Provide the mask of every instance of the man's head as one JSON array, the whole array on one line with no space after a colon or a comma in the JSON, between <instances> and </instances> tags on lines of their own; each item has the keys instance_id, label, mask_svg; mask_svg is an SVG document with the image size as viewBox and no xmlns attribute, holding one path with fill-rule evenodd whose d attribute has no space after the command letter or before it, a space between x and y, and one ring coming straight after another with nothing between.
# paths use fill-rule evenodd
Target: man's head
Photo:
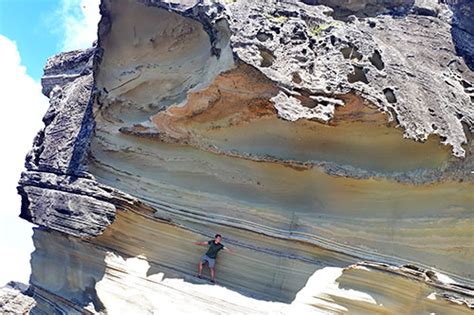
<instances>
[{"instance_id":1,"label":"man's head","mask_svg":"<svg viewBox=\"0 0 474 315\"><path fill-rule=\"evenodd\" d=\"M217 244L221 242L221 238L222 238L220 234L216 234L215 237L215 243L217 243Z\"/></svg>"}]
</instances>

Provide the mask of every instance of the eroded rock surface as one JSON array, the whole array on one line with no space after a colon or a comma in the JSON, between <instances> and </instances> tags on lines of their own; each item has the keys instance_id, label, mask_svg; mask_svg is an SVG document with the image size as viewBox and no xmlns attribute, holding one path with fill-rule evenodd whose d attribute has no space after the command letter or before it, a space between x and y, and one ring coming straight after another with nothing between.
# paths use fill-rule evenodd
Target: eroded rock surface
<instances>
[{"instance_id":1,"label":"eroded rock surface","mask_svg":"<svg viewBox=\"0 0 474 315\"><path fill-rule=\"evenodd\" d=\"M35 245L29 293L37 301L31 313L151 313L155 312L252 313L403 313L470 314L474 304L473 246L474 240L473 73L470 67L471 46L455 38L460 30L469 34L470 3L440 3L432 1L256 1L238 0L217 2L197 1L102 1L98 43L91 49L61 54L48 60L42 89L50 99L50 107L44 118L45 128L37 135L18 188L22 201L21 217L39 225L33 236ZM212 287L193 276L202 250L191 243L208 239L217 232L223 233L225 244L236 249L236 255L221 254L218 264L219 286Z\"/></svg>"},{"instance_id":2,"label":"eroded rock surface","mask_svg":"<svg viewBox=\"0 0 474 315\"><path fill-rule=\"evenodd\" d=\"M34 307L36 303L34 299L28 295L28 285L16 282L10 282L0 289L0 310L1 314L28 314L33 307Z\"/></svg>"}]
</instances>

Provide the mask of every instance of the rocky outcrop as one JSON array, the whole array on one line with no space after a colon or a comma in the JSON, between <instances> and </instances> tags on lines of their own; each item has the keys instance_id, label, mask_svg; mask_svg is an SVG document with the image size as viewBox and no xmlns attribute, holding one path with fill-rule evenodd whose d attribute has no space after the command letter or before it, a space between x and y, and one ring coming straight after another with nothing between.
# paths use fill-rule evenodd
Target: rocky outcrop
<instances>
[{"instance_id":1,"label":"rocky outcrop","mask_svg":"<svg viewBox=\"0 0 474 315\"><path fill-rule=\"evenodd\" d=\"M90 75L92 71L93 60L92 56L95 50L91 48L84 50L80 50L62 53L49 60L48 61L44 68L44 73L41 82L43 89L42 91L45 96L49 97L49 95L55 86L63 87L68 83L75 81L78 77Z\"/></svg>"},{"instance_id":2,"label":"rocky outcrop","mask_svg":"<svg viewBox=\"0 0 474 315\"><path fill-rule=\"evenodd\" d=\"M384 313L472 313L474 299L472 265L473 254L474 166L472 135L474 116L472 97L473 72L469 68L469 45L460 56L452 29L465 24L450 22L462 15L451 4L416 1L397 1L387 6L385 1L318 2L300 1L160 1L102 1L97 45L90 49L62 54L49 59L43 81L44 93L50 97L50 107L43 120L46 125L35 140L18 188L22 201L21 217L41 226L35 229L29 294L37 301L31 313L136 313L201 311L205 313ZM202 250L192 243L208 239L217 232L223 234L226 245L236 250L235 255L223 253L218 262L219 286L212 287L193 276Z\"/></svg>"},{"instance_id":3,"label":"rocky outcrop","mask_svg":"<svg viewBox=\"0 0 474 315\"><path fill-rule=\"evenodd\" d=\"M12 281L5 285L4 287L0 288L0 310L1 314L28 314L33 307L34 307L36 303L34 299L28 295L28 286L24 284Z\"/></svg>"}]
</instances>

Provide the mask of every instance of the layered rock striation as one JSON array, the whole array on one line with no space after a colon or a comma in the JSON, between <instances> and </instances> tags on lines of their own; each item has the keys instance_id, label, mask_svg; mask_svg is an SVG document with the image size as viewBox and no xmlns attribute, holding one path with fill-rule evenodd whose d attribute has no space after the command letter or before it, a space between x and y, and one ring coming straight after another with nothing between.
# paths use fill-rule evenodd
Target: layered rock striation
<instances>
[{"instance_id":1,"label":"layered rock striation","mask_svg":"<svg viewBox=\"0 0 474 315\"><path fill-rule=\"evenodd\" d=\"M468 21L472 7L468 2L398 1L388 4L384 1L203 1L103 0L97 42L91 49L60 54L47 61L42 91L50 98L50 106L26 163L18 189L22 199L21 217L40 226L35 229L29 295L36 301L31 313L151 313L155 312L252 313L402 313L471 314L474 307L474 215L474 164L472 134L474 123L472 46L455 38L460 31L473 36ZM236 254L221 254L218 261L218 286L212 287L193 276L202 250L192 242L206 240L219 231L226 245L235 249Z\"/></svg>"}]
</instances>

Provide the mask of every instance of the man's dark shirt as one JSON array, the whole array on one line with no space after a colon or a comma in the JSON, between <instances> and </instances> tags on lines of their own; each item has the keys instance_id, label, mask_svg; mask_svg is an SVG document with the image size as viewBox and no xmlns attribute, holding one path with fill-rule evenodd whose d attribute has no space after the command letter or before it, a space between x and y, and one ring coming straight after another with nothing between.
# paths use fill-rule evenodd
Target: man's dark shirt
<instances>
[{"instance_id":1,"label":"man's dark shirt","mask_svg":"<svg viewBox=\"0 0 474 315\"><path fill-rule=\"evenodd\" d=\"M210 240L209 242L208 240L208 245L211 245L206 253L206 254L209 258L216 259L217 255L218 252L224 248L224 245L220 243L218 244L215 243L214 240Z\"/></svg>"}]
</instances>

